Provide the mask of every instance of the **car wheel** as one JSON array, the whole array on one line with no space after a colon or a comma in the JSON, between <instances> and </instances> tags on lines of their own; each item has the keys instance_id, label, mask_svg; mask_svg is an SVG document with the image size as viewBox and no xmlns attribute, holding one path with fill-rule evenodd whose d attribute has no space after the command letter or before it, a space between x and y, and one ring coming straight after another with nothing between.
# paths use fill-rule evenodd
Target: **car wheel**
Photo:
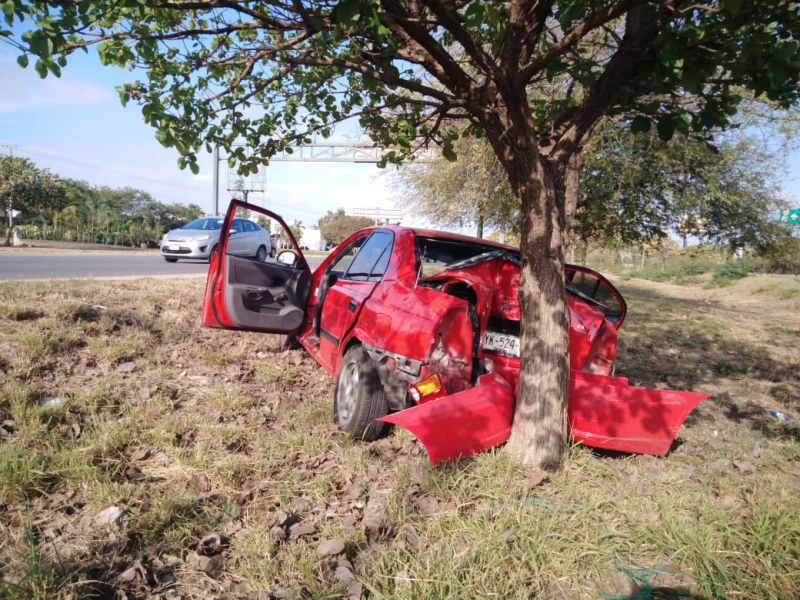
<instances>
[{"instance_id":1,"label":"car wheel","mask_svg":"<svg viewBox=\"0 0 800 600\"><path fill-rule=\"evenodd\" d=\"M169 263L174 263L179 259L170 257L163 256L164 260Z\"/></svg>"},{"instance_id":2,"label":"car wheel","mask_svg":"<svg viewBox=\"0 0 800 600\"><path fill-rule=\"evenodd\" d=\"M273 247L271 250L270 254L270 258L274 258L276 255L276 249Z\"/></svg>"},{"instance_id":3,"label":"car wheel","mask_svg":"<svg viewBox=\"0 0 800 600\"><path fill-rule=\"evenodd\" d=\"M214 255L217 250L217 246L215 245L211 250L209 253L208 257L208 261L209 263L211 262Z\"/></svg>"},{"instance_id":4,"label":"car wheel","mask_svg":"<svg viewBox=\"0 0 800 600\"><path fill-rule=\"evenodd\" d=\"M337 379L334 400L334 415L337 425L353 438L368 441L373 441L385 435L391 428L390 424L378 422L375 420L389 414L389 404L381 384L377 368L368 353L360 346L354 346L347 351L342 360Z\"/></svg>"},{"instance_id":5,"label":"car wheel","mask_svg":"<svg viewBox=\"0 0 800 600\"><path fill-rule=\"evenodd\" d=\"M255 259L260 262L264 262L265 261L267 257L267 253L266 248L262 245L261 247L260 245L255 256Z\"/></svg>"}]
</instances>

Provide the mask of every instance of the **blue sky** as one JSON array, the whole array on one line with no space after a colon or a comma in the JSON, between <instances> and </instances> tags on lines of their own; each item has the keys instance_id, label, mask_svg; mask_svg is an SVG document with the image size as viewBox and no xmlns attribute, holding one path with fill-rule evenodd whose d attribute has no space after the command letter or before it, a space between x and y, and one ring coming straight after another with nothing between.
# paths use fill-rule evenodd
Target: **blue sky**
<instances>
[{"instance_id":1,"label":"blue sky","mask_svg":"<svg viewBox=\"0 0 800 600\"><path fill-rule=\"evenodd\" d=\"M87 181L90 185L116 187L130 186L147 191L161 202L195 203L210 213L212 209L212 157L208 154L199 155L200 173L195 176L188 169L181 171L177 165L177 150L163 148L155 138L155 130L143 122L138 105L121 106L115 87L138 78L136 74L113 67L102 67L93 51L72 55L60 78L40 79L31 66L24 70L15 63L19 52L0 41L0 154L12 151L61 176ZM251 202L269 207L290 222L296 219L310 226L327 212L342 207L350 214L354 207L393 209L387 179L391 169L379 170L374 164L273 162L267 169L266 194L250 194ZM224 211L229 197L227 165L220 162L220 210Z\"/></svg>"},{"instance_id":2,"label":"blue sky","mask_svg":"<svg viewBox=\"0 0 800 600\"><path fill-rule=\"evenodd\" d=\"M196 203L209 213L212 209L212 158L207 153L199 157L201 171L197 176L177 168L178 151L163 148L155 139L154 130L143 122L138 107L134 103L122 108L114 86L137 79L136 74L112 67L102 67L94 52L73 54L60 78L39 79L32 67L21 69L16 62L18 51L0 42L0 154L10 150L61 176L84 180L93 185L118 188L128 186L145 190L162 202ZM341 207L351 214L353 207L394 209L388 183L391 169L381 170L370 164L273 162L267 169L266 193L250 195L251 202L269 207L290 222L296 219L307 225L315 224L326 211ZM800 208L800 151L790 156L784 190L794 206ZM226 165L220 164L220 209L224 211L228 198ZM403 223L413 223L410 215Z\"/></svg>"}]
</instances>

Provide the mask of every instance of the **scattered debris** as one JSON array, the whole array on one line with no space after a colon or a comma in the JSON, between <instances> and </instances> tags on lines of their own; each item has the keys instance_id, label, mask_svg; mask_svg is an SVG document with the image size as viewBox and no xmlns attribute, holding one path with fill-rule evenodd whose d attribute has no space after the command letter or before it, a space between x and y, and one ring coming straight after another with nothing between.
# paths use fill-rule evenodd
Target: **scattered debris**
<instances>
[{"instance_id":1,"label":"scattered debris","mask_svg":"<svg viewBox=\"0 0 800 600\"><path fill-rule=\"evenodd\" d=\"M382 488L370 492L370 497L364 511L362 523L368 535L377 536L383 524L387 509L388 499L391 490L387 488Z\"/></svg>"},{"instance_id":2,"label":"scattered debris","mask_svg":"<svg viewBox=\"0 0 800 600\"><path fill-rule=\"evenodd\" d=\"M729 462L725 459L717 459L708 463L708 468L710 472L717 476L720 476L726 473L729 465Z\"/></svg>"},{"instance_id":3,"label":"scattered debris","mask_svg":"<svg viewBox=\"0 0 800 600\"><path fill-rule=\"evenodd\" d=\"M203 473L199 472L195 472L192 477L190 481L190 486L197 491L203 493L211 491L211 484L208 479Z\"/></svg>"},{"instance_id":4,"label":"scattered debris","mask_svg":"<svg viewBox=\"0 0 800 600\"><path fill-rule=\"evenodd\" d=\"M336 538L332 539L326 540L319 544L317 548L317 555L322 557L327 556L332 556L340 554L344 551L345 545L343 540Z\"/></svg>"},{"instance_id":5,"label":"scattered debris","mask_svg":"<svg viewBox=\"0 0 800 600\"><path fill-rule=\"evenodd\" d=\"M152 452L150 449L141 449L134 452L131 456L131 461L142 461L146 460L151 456Z\"/></svg>"},{"instance_id":6,"label":"scattered debris","mask_svg":"<svg viewBox=\"0 0 800 600\"><path fill-rule=\"evenodd\" d=\"M205 573L213 579L216 579L222 572L225 562L223 555L206 556L195 554L191 554L187 559L187 565L191 568Z\"/></svg>"},{"instance_id":7,"label":"scattered debris","mask_svg":"<svg viewBox=\"0 0 800 600\"><path fill-rule=\"evenodd\" d=\"M776 410L769 411L772 416L778 420L783 421L791 421L791 418L789 417L785 414L781 412Z\"/></svg>"},{"instance_id":8,"label":"scattered debris","mask_svg":"<svg viewBox=\"0 0 800 600\"><path fill-rule=\"evenodd\" d=\"M56 397L52 397L46 396L41 399L41 406L43 409L52 410L58 409L63 407L65 403L63 399Z\"/></svg>"},{"instance_id":9,"label":"scattered debris","mask_svg":"<svg viewBox=\"0 0 800 600\"><path fill-rule=\"evenodd\" d=\"M121 527L123 523L125 514L123 510L116 506L112 506L97 514L94 519L95 525L102 526Z\"/></svg>"},{"instance_id":10,"label":"scattered debris","mask_svg":"<svg viewBox=\"0 0 800 600\"><path fill-rule=\"evenodd\" d=\"M316 533L316 529L313 525L304 523L296 523L289 528L289 539L295 540L303 536L312 535Z\"/></svg>"},{"instance_id":11,"label":"scattered debris","mask_svg":"<svg viewBox=\"0 0 800 600\"><path fill-rule=\"evenodd\" d=\"M220 554L229 544L229 540L217 534L211 534L206 536L199 542L196 550L198 554L209 556Z\"/></svg>"}]
</instances>

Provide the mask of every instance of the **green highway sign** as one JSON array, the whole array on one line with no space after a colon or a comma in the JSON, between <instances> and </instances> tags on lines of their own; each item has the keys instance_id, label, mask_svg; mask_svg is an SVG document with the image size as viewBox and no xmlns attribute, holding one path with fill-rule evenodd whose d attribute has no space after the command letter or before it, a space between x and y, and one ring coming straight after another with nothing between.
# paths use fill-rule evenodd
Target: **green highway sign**
<instances>
[{"instance_id":1,"label":"green highway sign","mask_svg":"<svg viewBox=\"0 0 800 600\"><path fill-rule=\"evenodd\" d=\"M780 218L780 222L796 225L800 225L800 209L792 209L794 210L781 211Z\"/></svg>"}]
</instances>

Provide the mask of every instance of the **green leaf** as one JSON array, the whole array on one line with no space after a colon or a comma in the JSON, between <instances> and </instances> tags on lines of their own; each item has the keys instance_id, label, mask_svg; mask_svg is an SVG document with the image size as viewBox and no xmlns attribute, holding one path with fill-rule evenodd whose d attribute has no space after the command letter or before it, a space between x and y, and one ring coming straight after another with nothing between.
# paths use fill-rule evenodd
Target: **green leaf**
<instances>
[{"instance_id":1,"label":"green leaf","mask_svg":"<svg viewBox=\"0 0 800 600\"><path fill-rule=\"evenodd\" d=\"M471 28L477 27L481 25L485 17L485 8L483 4L479 3L471 3L469 6L464 15L465 24Z\"/></svg>"},{"instance_id":2,"label":"green leaf","mask_svg":"<svg viewBox=\"0 0 800 600\"><path fill-rule=\"evenodd\" d=\"M8 0L2 3L2 10L4 14L8 17L12 17L14 13L14 3L12 0Z\"/></svg>"},{"instance_id":3,"label":"green leaf","mask_svg":"<svg viewBox=\"0 0 800 600\"><path fill-rule=\"evenodd\" d=\"M41 59L38 59L35 64L35 70L37 74L38 74L40 78L45 79L47 76L48 71L47 66Z\"/></svg>"},{"instance_id":4,"label":"green leaf","mask_svg":"<svg viewBox=\"0 0 800 600\"><path fill-rule=\"evenodd\" d=\"M449 146L445 146L442 150L442 155L447 161L451 162L455 162L457 159L457 155L453 149Z\"/></svg>"},{"instance_id":5,"label":"green leaf","mask_svg":"<svg viewBox=\"0 0 800 600\"><path fill-rule=\"evenodd\" d=\"M672 120L673 125L676 130L683 133L687 133L690 128L691 122L688 116L683 113Z\"/></svg>"},{"instance_id":6,"label":"green leaf","mask_svg":"<svg viewBox=\"0 0 800 600\"><path fill-rule=\"evenodd\" d=\"M189 164L189 168L191 172L195 175L199 174L200 169L198 164L195 162L190 162Z\"/></svg>"},{"instance_id":7,"label":"green leaf","mask_svg":"<svg viewBox=\"0 0 800 600\"><path fill-rule=\"evenodd\" d=\"M671 116L665 116L658 120L657 125L657 131L660 139L664 141L669 141L673 137L674 131L674 125Z\"/></svg>"},{"instance_id":8,"label":"green leaf","mask_svg":"<svg viewBox=\"0 0 800 600\"><path fill-rule=\"evenodd\" d=\"M631 132L635 134L640 133L646 133L650 130L651 126L651 122L649 118L640 115L634 118L631 123Z\"/></svg>"},{"instance_id":9,"label":"green leaf","mask_svg":"<svg viewBox=\"0 0 800 600\"><path fill-rule=\"evenodd\" d=\"M790 77L789 72L783 64L776 62L772 62L768 68L768 72L770 83L772 88L777 90L783 88L786 84Z\"/></svg>"},{"instance_id":10,"label":"green leaf","mask_svg":"<svg viewBox=\"0 0 800 600\"><path fill-rule=\"evenodd\" d=\"M737 14L741 11L742 5L742 0L721 0L720 4L728 11L733 14Z\"/></svg>"},{"instance_id":11,"label":"green leaf","mask_svg":"<svg viewBox=\"0 0 800 600\"><path fill-rule=\"evenodd\" d=\"M334 8L331 12L330 17L331 21L335 24L346 26L351 26L357 23L361 15L361 8L359 0L341 0Z\"/></svg>"},{"instance_id":12,"label":"green leaf","mask_svg":"<svg viewBox=\"0 0 800 600\"><path fill-rule=\"evenodd\" d=\"M17 62L19 66L23 68L27 68L29 61L27 54L22 54L17 58Z\"/></svg>"}]
</instances>

